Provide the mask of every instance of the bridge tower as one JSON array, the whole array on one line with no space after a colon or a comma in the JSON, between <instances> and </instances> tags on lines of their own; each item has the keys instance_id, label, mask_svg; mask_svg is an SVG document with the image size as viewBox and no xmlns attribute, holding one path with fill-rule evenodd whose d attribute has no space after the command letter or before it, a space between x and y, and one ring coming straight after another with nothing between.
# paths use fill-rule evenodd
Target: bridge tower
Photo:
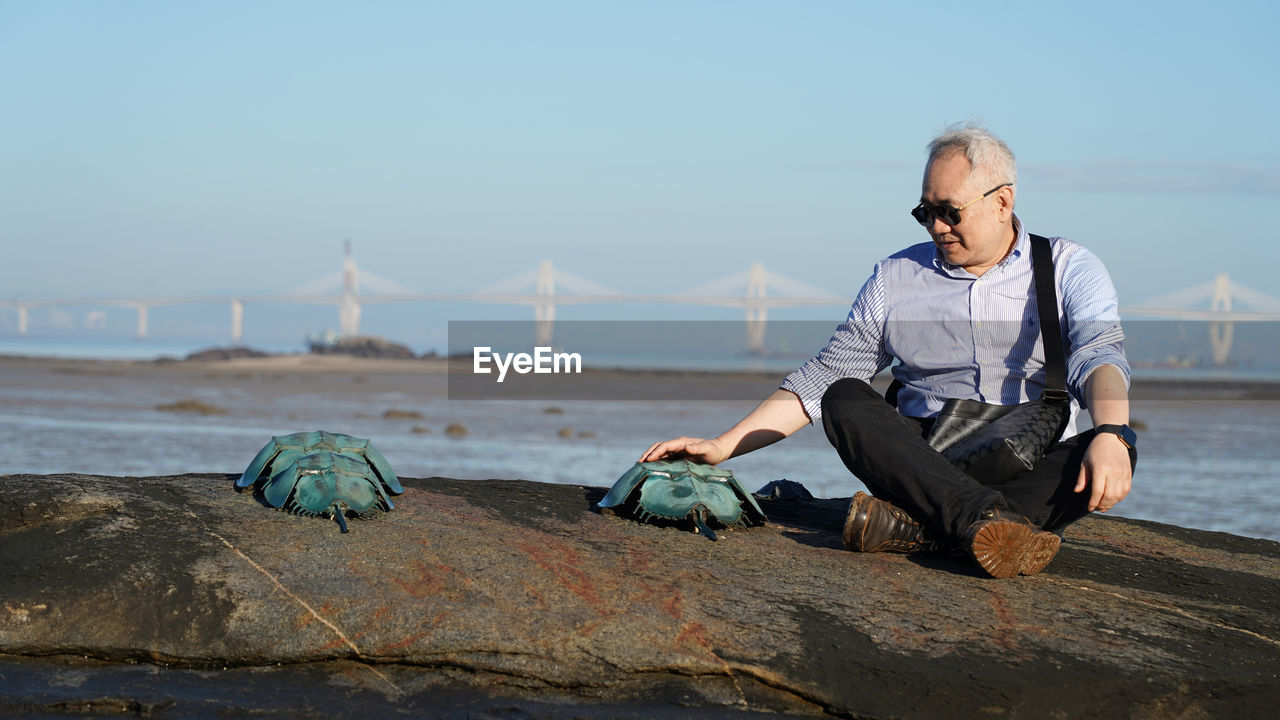
<instances>
[{"instance_id":1,"label":"bridge tower","mask_svg":"<svg viewBox=\"0 0 1280 720\"><path fill-rule=\"evenodd\" d=\"M148 333L148 307L145 303L136 305L137 315L137 340L146 340Z\"/></svg>"},{"instance_id":2,"label":"bridge tower","mask_svg":"<svg viewBox=\"0 0 1280 720\"><path fill-rule=\"evenodd\" d=\"M764 265L760 262L755 262L750 267L748 274L746 290L747 301L746 310L746 319L748 342L748 350L754 352L762 352L765 348L764 340L767 321L767 306L762 302L751 302L755 300L763 300L766 296L766 282Z\"/></svg>"},{"instance_id":3,"label":"bridge tower","mask_svg":"<svg viewBox=\"0 0 1280 720\"><path fill-rule=\"evenodd\" d=\"M342 297L339 308L340 331L343 336L349 337L358 336L361 313L361 307L358 300L359 281L357 268L351 252L351 243L349 239L344 239L344 259L342 275Z\"/></svg>"},{"instance_id":4,"label":"bridge tower","mask_svg":"<svg viewBox=\"0 0 1280 720\"><path fill-rule=\"evenodd\" d=\"M1210 323L1209 331L1213 362L1217 365L1224 365L1228 360L1234 334L1234 323L1230 321L1215 321ZM1215 277L1210 305L1211 311L1232 312L1232 295L1228 273L1221 273Z\"/></svg>"},{"instance_id":5,"label":"bridge tower","mask_svg":"<svg viewBox=\"0 0 1280 720\"><path fill-rule=\"evenodd\" d=\"M555 295L554 269L550 260L544 260L540 263L537 273L535 289L535 294L549 299L538 302L534 305L535 317L535 345L542 347L551 347L554 328L555 312L555 304L553 299Z\"/></svg>"},{"instance_id":6,"label":"bridge tower","mask_svg":"<svg viewBox=\"0 0 1280 720\"><path fill-rule=\"evenodd\" d=\"M234 299L230 301L231 324L231 344L238 347L243 345L243 316L244 310L243 301L239 299Z\"/></svg>"}]
</instances>

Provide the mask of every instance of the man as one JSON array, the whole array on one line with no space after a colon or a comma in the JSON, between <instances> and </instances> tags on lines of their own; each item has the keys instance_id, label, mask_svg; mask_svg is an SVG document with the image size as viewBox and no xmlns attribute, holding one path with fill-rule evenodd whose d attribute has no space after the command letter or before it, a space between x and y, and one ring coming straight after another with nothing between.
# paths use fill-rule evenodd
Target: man
<instances>
[{"instance_id":1,"label":"man","mask_svg":"<svg viewBox=\"0 0 1280 720\"><path fill-rule=\"evenodd\" d=\"M911 552L948 546L963 546L990 575L1001 577L1040 572L1058 552L1061 528L1095 510L1107 511L1128 494L1136 459L1136 439L1128 426L1128 364L1124 354L1115 290L1102 262L1083 247L1063 238L1050 239L1067 363L1067 386L1072 396L1072 417L1064 436L1031 470L1001 484L957 470L924 439L947 398L969 398L996 404L1014 404L1038 397L1045 384L1044 349L1038 333L1032 343L1020 326L1037 323L1029 234L1013 211L1017 184L1015 156L1001 140L978 125L950 129L930 143L920 202L911 212L932 239L882 260L855 300L848 317L821 352L789 376L777 390L734 427L714 439L683 437L654 444L641 457L642 462L682 456L712 465L770 444L819 419L846 465L873 493L854 495L845 527L845 545L854 550ZM901 384L896 409L869 387L870 378L896 360L892 373ZM1078 407L1088 408L1096 429L1073 435Z\"/></svg>"}]
</instances>

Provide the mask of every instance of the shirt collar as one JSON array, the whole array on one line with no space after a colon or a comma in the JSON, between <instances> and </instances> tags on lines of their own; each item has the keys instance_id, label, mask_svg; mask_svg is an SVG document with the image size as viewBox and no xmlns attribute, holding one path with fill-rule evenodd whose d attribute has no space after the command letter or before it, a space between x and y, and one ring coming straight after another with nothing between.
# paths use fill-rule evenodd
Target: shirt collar
<instances>
[{"instance_id":1,"label":"shirt collar","mask_svg":"<svg viewBox=\"0 0 1280 720\"><path fill-rule=\"evenodd\" d=\"M1016 235L1015 243L1012 252L1001 264L1025 255L1029 245L1029 234L1025 229L1016 214L1012 214L1012 220Z\"/></svg>"}]
</instances>

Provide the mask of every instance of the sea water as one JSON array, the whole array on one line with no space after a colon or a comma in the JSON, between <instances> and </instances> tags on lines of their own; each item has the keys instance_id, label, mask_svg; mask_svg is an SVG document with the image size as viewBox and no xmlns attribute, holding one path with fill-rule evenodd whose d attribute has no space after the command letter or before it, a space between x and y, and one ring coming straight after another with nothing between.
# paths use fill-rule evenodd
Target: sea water
<instances>
[{"instance_id":1,"label":"sea water","mask_svg":"<svg viewBox=\"0 0 1280 720\"><path fill-rule=\"evenodd\" d=\"M713 436L746 415L757 399L680 402L676 400L451 401L442 395L431 399L375 383L334 392L322 377L295 389L262 395L240 382L178 384L178 379L124 375L60 380L48 387L29 387L0 377L0 446L6 447L0 473L69 473L139 476L196 472L238 474L271 435L322 428L372 438L399 474L410 477L501 478L608 486L653 442L678 435ZM1134 401L1131 415L1141 424L1139 461L1131 494L1111 514L1280 541L1280 447L1274 432L1280 425L1280 402L1224 399ZM843 466L819 429L810 427L775 445L726 463L752 490L780 477L802 482L817 496L844 497L864 488ZM158 410L157 404L190 398L231 410L227 415L187 415ZM409 407L422 417L408 420L381 417L386 408ZM455 423L466 428L465 435L447 435L444 428Z\"/></svg>"}]
</instances>

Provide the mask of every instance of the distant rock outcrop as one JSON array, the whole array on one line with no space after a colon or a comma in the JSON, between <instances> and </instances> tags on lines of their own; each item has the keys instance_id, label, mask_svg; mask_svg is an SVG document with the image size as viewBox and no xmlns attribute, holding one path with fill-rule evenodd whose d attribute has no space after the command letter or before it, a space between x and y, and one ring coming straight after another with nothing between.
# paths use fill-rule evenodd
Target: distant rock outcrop
<instances>
[{"instance_id":1,"label":"distant rock outcrop","mask_svg":"<svg viewBox=\"0 0 1280 720\"><path fill-rule=\"evenodd\" d=\"M850 553L841 548L839 533L847 500L759 501L770 519L764 527L724 532L717 543L682 528L650 526L594 510L605 488L495 480L406 479L394 512L353 523L346 535L332 521L285 514L232 490L233 474L130 478L69 475L0 475L0 715L63 716L71 709L167 716L228 715L498 717L759 717L758 713L851 718L1270 718L1280 700L1280 544L1121 518L1090 517L1071 527L1058 558L1039 576L1006 580L983 578L970 561L941 556Z\"/></svg>"},{"instance_id":2,"label":"distant rock outcrop","mask_svg":"<svg viewBox=\"0 0 1280 720\"><path fill-rule=\"evenodd\" d=\"M243 346L233 346L229 347L213 347L191 353L185 357L187 361L222 361L243 358L256 358L269 357L270 353Z\"/></svg>"},{"instance_id":3,"label":"distant rock outcrop","mask_svg":"<svg viewBox=\"0 0 1280 720\"><path fill-rule=\"evenodd\" d=\"M198 400L190 399L182 399L174 402L156 405L155 409L159 411L197 414L204 415L220 415L229 413L227 409Z\"/></svg>"},{"instance_id":4,"label":"distant rock outcrop","mask_svg":"<svg viewBox=\"0 0 1280 720\"><path fill-rule=\"evenodd\" d=\"M309 346L311 354L338 354L364 358L393 359L416 359L415 353L407 346L374 336L337 337L331 341L310 341Z\"/></svg>"}]
</instances>

